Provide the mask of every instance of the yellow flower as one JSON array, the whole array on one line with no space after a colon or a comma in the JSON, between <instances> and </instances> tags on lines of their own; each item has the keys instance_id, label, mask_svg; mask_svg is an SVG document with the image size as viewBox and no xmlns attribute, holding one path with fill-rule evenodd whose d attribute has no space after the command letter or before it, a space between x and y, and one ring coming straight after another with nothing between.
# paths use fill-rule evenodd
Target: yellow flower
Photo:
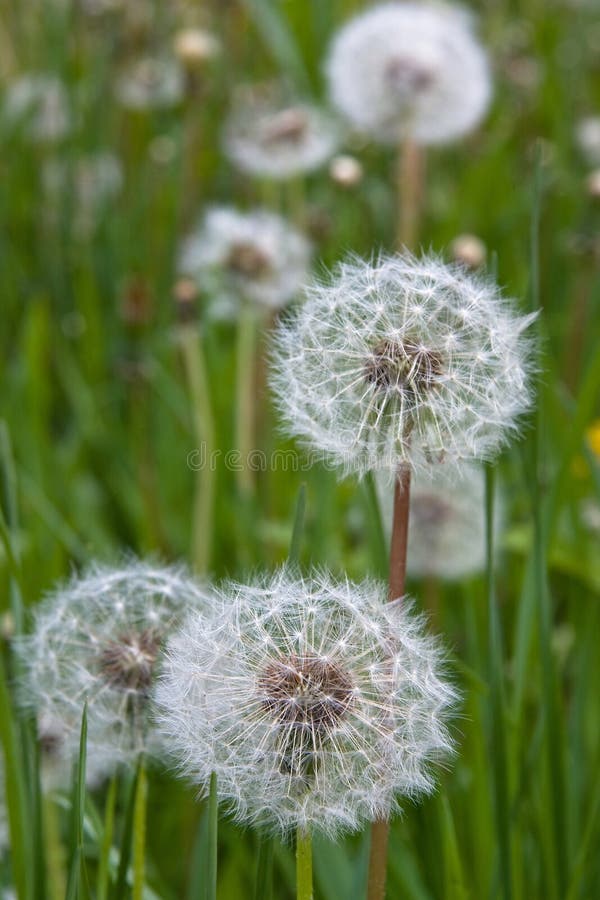
<instances>
[{"instance_id":1,"label":"yellow flower","mask_svg":"<svg viewBox=\"0 0 600 900\"><path fill-rule=\"evenodd\" d=\"M586 435L588 443L594 455L600 457L600 419L596 419L586 431Z\"/></svg>"}]
</instances>

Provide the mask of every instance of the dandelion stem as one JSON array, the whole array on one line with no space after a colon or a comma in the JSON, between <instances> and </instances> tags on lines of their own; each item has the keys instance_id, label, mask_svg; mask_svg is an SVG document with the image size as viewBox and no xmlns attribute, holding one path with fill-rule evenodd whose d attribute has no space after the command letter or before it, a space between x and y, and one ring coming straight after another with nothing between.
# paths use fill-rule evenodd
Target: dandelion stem
<instances>
[{"instance_id":1,"label":"dandelion stem","mask_svg":"<svg viewBox=\"0 0 600 900\"><path fill-rule=\"evenodd\" d=\"M296 856L297 900L312 900L313 896L312 861L312 844L310 832L304 829L299 827L297 831Z\"/></svg>"},{"instance_id":2,"label":"dandelion stem","mask_svg":"<svg viewBox=\"0 0 600 900\"><path fill-rule=\"evenodd\" d=\"M412 138L406 137L400 147L397 165L398 217L397 242L399 249L405 248L409 250L414 250L418 240L422 208L424 185L425 159L423 148L416 144Z\"/></svg>"},{"instance_id":3,"label":"dandelion stem","mask_svg":"<svg viewBox=\"0 0 600 900\"><path fill-rule=\"evenodd\" d=\"M237 448L240 458L240 465L238 469L238 483L241 495L246 498L252 494L254 486L253 473L249 467L250 454L253 448L255 420L256 332L256 316L249 304L245 304L241 310L238 328L237 367L237 407L236 434Z\"/></svg>"},{"instance_id":4,"label":"dandelion stem","mask_svg":"<svg viewBox=\"0 0 600 900\"><path fill-rule=\"evenodd\" d=\"M202 573L208 570L211 557L214 497L214 473L211 458L215 440L215 431L207 368L197 326L186 322L179 331L179 340L191 398L194 432L197 443L205 447L204 464L198 468L194 497L192 539L192 557L196 571Z\"/></svg>"},{"instance_id":5,"label":"dandelion stem","mask_svg":"<svg viewBox=\"0 0 600 900\"><path fill-rule=\"evenodd\" d=\"M136 788L134 816L133 855L133 881L132 900L142 900L144 892L145 870L146 815L148 786L145 765L142 754L140 758Z\"/></svg>"},{"instance_id":6,"label":"dandelion stem","mask_svg":"<svg viewBox=\"0 0 600 900\"><path fill-rule=\"evenodd\" d=\"M216 900L217 894L217 863L218 841L218 812L217 775L213 772L210 777L210 781L208 805L208 836L207 849L208 853L207 864L207 885L206 900Z\"/></svg>"},{"instance_id":7,"label":"dandelion stem","mask_svg":"<svg viewBox=\"0 0 600 900\"><path fill-rule=\"evenodd\" d=\"M390 548L389 577L389 599L394 600L403 596L405 587L409 513L410 491L410 470L406 465L401 465L396 476L394 490L394 502L392 532Z\"/></svg>"},{"instance_id":8,"label":"dandelion stem","mask_svg":"<svg viewBox=\"0 0 600 900\"><path fill-rule=\"evenodd\" d=\"M410 469L404 465L400 465L395 478L392 532L390 548L389 569L388 598L391 601L402 597L405 589L410 493ZM368 879L368 900L384 900L386 885L387 855L389 836L389 821L381 819L373 822L371 830L371 843Z\"/></svg>"}]
</instances>

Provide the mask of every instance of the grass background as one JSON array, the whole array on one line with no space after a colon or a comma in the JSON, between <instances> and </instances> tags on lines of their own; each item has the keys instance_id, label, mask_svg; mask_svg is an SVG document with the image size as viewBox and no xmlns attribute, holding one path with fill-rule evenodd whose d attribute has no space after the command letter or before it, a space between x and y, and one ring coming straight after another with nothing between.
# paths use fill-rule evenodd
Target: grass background
<instances>
[{"instance_id":1,"label":"grass background","mask_svg":"<svg viewBox=\"0 0 600 900\"><path fill-rule=\"evenodd\" d=\"M0 165L0 331L3 548L0 552L1 601L5 609L32 605L57 578L89 559L116 560L125 549L169 560L189 557L195 475L185 461L198 442L178 343L172 290L176 244L209 203L268 204L311 228L318 262L330 264L349 248L363 254L394 244L393 152L355 141L346 146L364 162L365 180L351 191L335 187L324 170L288 187L274 188L237 175L221 152L221 127L233 88L240 83L281 76L302 95L321 96L323 55L335 27L363 5L351 0L215 0L198 4L147 3L147 25L132 28L121 13L91 18L69 3L1 0L0 75L4 84L24 71L58 72L67 86L77 128L54 147L33 144L2 122ZM590 898L600 893L600 694L598 537L582 519L582 504L600 495L599 204L585 189L588 169L575 144L575 126L581 116L600 111L600 15L592 3L488 0L477 5L482 36L492 55L496 88L493 109L479 132L458 145L428 152L428 197L422 244L444 253L459 232L479 234L494 255L499 282L527 308L540 302L543 347L538 412L495 471L508 510L508 528L497 540L493 591L485 575L443 588L438 628L446 637L465 700L456 729L460 749L437 794L393 822L388 896L415 898ZM241 504L233 472L218 466L211 572L243 577L249 568L275 565L287 555L299 486L307 483L307 513L301 558L356 577L385 570L385 558L365 489L317 466L306 472L275 472L261 478L254 505ZM69 794L42 801L32 787L35 758L27 726L15 720L3 688L0 713L11 795L21 795L24 822L13 821L14 839L0 869L5 886L20 878L20 899L63 896L64 864L79 843L93 874L102 855L106 790L87 797L80 835ZM155 769L149 773L147 895L168 898L206 897L207 813L184 784ZM224 52L201 73L195 94L173 111L127 113L112 100L112 84L121 62L148 50L169 52L173 33L184 21L206 25L220 37ZM41 181L42 162L50 157L73 162L83 151L116 151L125 169L124 185L89 238L76 233L73 192L67 190L50 219ZM209 321L203 297L197 308L217 425L216 444L224 452L234 446L235 324ZM366 833L335 844L315 841L316 896L325 900L363 897L368 847ZM219 898L252 897L256 873L258 835L219 821ZM294 894L293 849L275 841L273 897L285 898ZM146 321L134 325L123 311L134 290L146 298ZM116 792L116 842L126 826L127 781ZM265 439L270 447L292 447L269 430ZM4 661L11 681L10 640L4 640ZM419 583L408 586L419 601Z\"/></svg>"}]
</instances>

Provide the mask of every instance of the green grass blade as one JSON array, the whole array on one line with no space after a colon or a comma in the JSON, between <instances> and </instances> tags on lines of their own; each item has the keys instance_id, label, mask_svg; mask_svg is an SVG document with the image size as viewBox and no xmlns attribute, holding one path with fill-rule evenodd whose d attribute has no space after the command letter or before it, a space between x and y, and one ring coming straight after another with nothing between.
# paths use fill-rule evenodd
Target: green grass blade
<instances>
[{"instance_id":1,"label":"green grass blade","mask_svg":"<svg viewBox=\"0 0 600 900\"><path fill-rule=\"evenodd\" d=\"M256 871L256 876L254 892L254 900L271 900L272 894L272 878L274 849L273 844L273 839L267 834L261 834L259 840L258 855Z\"/></svg>"},{"instance_id":2,"label":"green grass blade","mask_svg":"<svg viewBox=\"0 0 600 900\"><path fill-rule=\"evenodd\" d=\"M139 762L135 774L129 786L125 818L123 823L120 848L119 864L117 872L117 876L113 896L113 900L125 900L128 894L127 881L130 859L132 843L132 837L134 822L135 801L137 792L137 785L139 774Z\"/></svg>"},{"instance_id":3,"label":"green grass blade","mask_svg":"<svg viewBox=\"0 0 600 900\"><path fill-rule=\"evenodd\" d=\"M302 483L300 486L297 498L293 527L288 556L288 562L292 565L298 564L300 558L301 544L304 530L306 507L306 484Z\"/></svg>"},{"instance_id":4,"label":"green grass blade","mask_svg":"<svg viewBox=\"0 0 600 900\"><path fill-rule=\"evenodd\" d=\"M486 473L486 562L488 605L488 644L492 743L494 748L493 758L495 812L502 894L505 900L512 900L513 888L510 820L509 811L510 804L505 704L504 700L502 639L500 615L498 607L495 587L493 530L494 524L494 472L488 465Z\"/></svg>"},{"instance_id":5,"label":"green grass blade","mask_svg":"<svg viewBox=\"0 0 600 900\"><path fill-rule=\"evenodd\" d=\"M29 839L27 799L23 767L23 754L18 751L14 716L6 682L4 660L0 654L0 737L3 745L5 765L5 791L11 841L13 877L19 900L30 900L33 896L31 877L31 843Z\"/></svg>"},{"instance_id":6,"label":"green grass blade","mask_svg":"<svg viewBox=\"0 0 600 900\"><path fill-rule=\"evenodd\" d=\"M244 4L248 10L257 30L274 59L288 78L292 78L297 88L302 91L307 91L309 87L309 80L305 66L287 21L282 11L282 5L271 0L244 0Z\"/></svg>"},{"instance_id":7,"label":"green grass blade","mask_svg":"<svg viewBox=\"0 0 600 900\"><path fill-rule=\"evenodd\" d=\"M87 723L87 703L83 710L80 735L79 755L76 772L72 809L73 819L73 848L67 892L68 898L85 898L90 896L87 872L84 851L84 827L86 796Z\"/></svg>"},{"instance_id":8,"label":"green grass blade","mask_svg":"<svg viewBox=\"0 0 600 900\"><path fill-rule=\"evenodd\" d=\"M116 798L117 778L113 775L109 785L106 799L103 834L98 867L96 896L98 900L107 900L108 896L110 865L110 857L113 841Z\"/></svg>"}]
</instances>

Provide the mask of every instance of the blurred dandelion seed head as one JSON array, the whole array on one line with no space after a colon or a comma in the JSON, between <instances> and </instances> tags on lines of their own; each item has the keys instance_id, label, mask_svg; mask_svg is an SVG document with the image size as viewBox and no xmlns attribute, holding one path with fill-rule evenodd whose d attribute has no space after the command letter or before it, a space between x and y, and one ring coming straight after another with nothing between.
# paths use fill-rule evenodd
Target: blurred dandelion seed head
<instances>
[{"instance_id":1,"label":"blurred dandelion seed head","mask_svg":"<svg viewBox=\"0 0 600 900\"><path fill-rule=\"evenodd\" d=\"M491 80L486 53L475 36L471 20L462 8L444 4L405 2L379 5L359 15L343 26L334 39L326 65L326 70L332 102L355 128L384 143L395 143L408 136L421 144L436 144L454 140L474 128L486 112L491 94Z\"/></svg>"},{"instance_id":2,"label":"blurred dandelion seed head","mask_svg":"<svg viewBox=\"0 0 600 900\"><path fill-rule=\"evenodd\" d=\"M195 280L200 290L210 294L214 300L225 300L234 310L243 299L275 310L284 305L296 295L307 278L310 261L310 245L303 235L278 215L262 210L245 213L224 206L209 210L199 228L184 241L181 249L178 268L181 275Z\"/></svg>"},{"instance_id":3,"label":"blurred dandelion seed head","mask_svg":"<svg viewBox=\"0 0 600 900\"><path fill-rule=\"evenodd\" d=\"M340 264L329 281L309 284L304 305L279 327L274 339L272 385L287 428L310 448L324 453L346 473L382 469L391 473L402 463L416 469L431 469L443 461L455 465L467 460L493 458L518 427L518 418L531 404L530 372L535 362L534 341L524 333L536 316L519 316L491 281L468 273L461 267L446 265L433 255L418 259L407 254L381 257L369 263L352 256Z\"/></svg>"},{"instance_id":4,"label":"blurred dandelion seed head","mask_svg":"<svg viewBox=\"0 0 600 900\"><path fill-rule=\"evenodd\" d=\"M422 623L405 604L387 603L385 586L368 580L360 584L337 582L323 572L303 577L285 568L250 585L225 583L203 614L192 614L169 644L164 672L157 690L161 729L183 773L205 789L211 772L216 772L220 794L239 820L286 832L298 825L332 834L359 828L364 821L396 810L398 796L415 797L434 788L429 763L444 758L452 748L445 723L457 694L443 677L438 643L423 633Z\"/></svg>"},{"instance_id":5,"label":"blurred dandelion seed head","mask_svg":"<svg viewBox=\"0 0 600 900\"><path fill-rule=\"evenodd\" d=\"M36 610L32 634L19 640L17 647L24 673L19 692L23 705L36 710L39 723L52 723L53 731L60 734L65 756L70 760L77 754L83 704L88 703L88 757L91 772L111 770L121 762L131 762L140 751L157 752L157 742L149 717L149 700L163 642L186 612L204 603L203 592L183 570L154 566L141 562L132 562L122 569L93 566L81 576L76 576L48 596Z\"/></svg>"},{"instance_id":6,"label":"blurred dandelion seed head","mask_svg":"<svg viewBox=\"0 0 600 900\"><path fill-rule=\"evenodd\" d=\"M71 119L68 94L63 83L57 76L44 73L29 73L8 84L5 100L4 113L8 122L24 128L24 132L33 142L51 142L60 140L68 134L71 128Z\"/></svg>"},{"instance_id":7,"label":"blurred dandelion seed head","mask_svg":"<svg viewBox=\"0 0 600 900\"><path fill-rule=\"evenodd\" d=\"M282 180L315 170L326 163L336 150L340 140L339 127L332 114L306 102L287 103L276 88L270 85L256 88L245 88L238 92L225 132L224 146L226 154L241 171L254 176Z\"/></svg>"},{"instance_id":8,"label":"blurred dandelion seed head","mask_svg":"<svg viewBox=\"0 0 600 900\"><path fill-rule=\"evenodd\" d=\"M143 57L132 62L122 71L116 82L115 91L118 102L127 109L142 112L154 109L161 109L177 105L183 99L185 84L183 70L175 59L156 57Z\"/></svg>"},{"instance_id":9,"label":"blurred dandelion seed head","mask_svg":"<svg viewBox=\"0 0 600 900\"><path fill-rule=\"evenodd\" d=\"M408 537L407 570L411 578L433 577L451 580L458 579L483 570L486 559L485 502L485 474L481 466L465 465L459 475L443 465L428 473L418 472L411 482L410 495L410 523ZM382 475L376 479L384 523L390 529L392 520L392 499L387 478ZM502 496L498 494L495 505L494 531L497 536L501 534L504 520L504 507Z\"/></svg>"}]
</instances>

